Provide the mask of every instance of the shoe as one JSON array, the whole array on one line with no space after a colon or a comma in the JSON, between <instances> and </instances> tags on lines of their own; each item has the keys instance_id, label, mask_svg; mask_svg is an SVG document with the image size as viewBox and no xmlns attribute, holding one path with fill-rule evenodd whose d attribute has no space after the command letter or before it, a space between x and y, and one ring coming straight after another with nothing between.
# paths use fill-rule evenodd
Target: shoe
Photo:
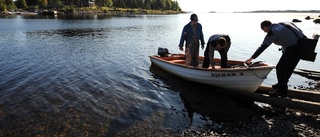
<instances>
[{"instance_id":1,"label":"shoe","mask_svg":"<svg viewBox=\"0 0 320 137\"><path fill-rule=\"evenodd\" d=\"M269 92L269 96L274 97L280 97L278 96L283 97L287 97L287 93L285 92L275 91L277 92Z\"/></svg>"},{"instance_id":2,"label":"shoe","mask_svg":"<svg viewBox=\"0 0 320 137\"><path fill-rule=\"evenodd\" d=\"M276 84L272 85L273 90L274 89L278 89L279 85L277 82Z\"/></svg>"}]
</instances>

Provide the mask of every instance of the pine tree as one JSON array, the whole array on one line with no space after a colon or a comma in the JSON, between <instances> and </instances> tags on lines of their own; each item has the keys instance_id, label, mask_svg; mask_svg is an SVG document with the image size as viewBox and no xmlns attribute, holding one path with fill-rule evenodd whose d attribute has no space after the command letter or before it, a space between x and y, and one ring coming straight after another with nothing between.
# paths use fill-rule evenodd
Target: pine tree
<instances>
[{"instance_id":1,"label":"pine tree","mask_svg":"<svg viewBox=\"0 0 320 137\"><path fill-rule=\"evenodd\" d=\"M16 4L17 8L25 9L28 8L26 1L27 0L17 0L17 6Z\"/></svg>"}]
</instances>

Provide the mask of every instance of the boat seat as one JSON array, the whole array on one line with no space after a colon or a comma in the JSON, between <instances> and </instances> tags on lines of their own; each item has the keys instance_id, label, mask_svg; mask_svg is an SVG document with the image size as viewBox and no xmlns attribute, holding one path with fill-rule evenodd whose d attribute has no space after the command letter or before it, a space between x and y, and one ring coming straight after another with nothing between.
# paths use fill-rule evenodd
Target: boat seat
<instances>
[{"instance_id":1,"label":"boat seat","mask_svg":"<svg viewBox=\"0 0 320 137\"><path fill-rule=\"evenodd\" d=\"M186 63L186 60L172 60L168 62L175 63L182 64Z\"/></svg>"}]
</instances>

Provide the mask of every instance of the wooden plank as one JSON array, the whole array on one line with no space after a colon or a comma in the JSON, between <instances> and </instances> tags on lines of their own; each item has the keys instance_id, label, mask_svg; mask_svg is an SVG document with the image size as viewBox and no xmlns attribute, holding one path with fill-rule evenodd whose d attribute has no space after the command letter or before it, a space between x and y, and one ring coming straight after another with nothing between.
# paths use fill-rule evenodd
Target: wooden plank
<instances>
[{"instance_id":1,"label":"wooden plank","mask_svg":"<svg viewBox=\"0 0 320 137\"><path fill-rule=\"evenodd\" d=\"M307 71L295 70L294 69L294 73L295 73L307 76L320 76L320 73L316 73Z\"/></svg>"},{"instance_id":2,"label":"wooden plank","mask_svg":"<svg viewBox=\"0 0 320 137\"><path fill-rule=\"evenodd\" d=\"M313 113L318 114L320 114L320 103L318 102L307 101L298 99L287 98L269 97L269 95L265 94L250 93L248 92L240 91L236 91L226 90L224 93L239 99L246 101L250 100L269 104L270 105L273 107L283 108L287 108L304 111Z\"/></svg>"},{"instance_id":3,"label":"wooden plank","mask_svg":"<svg viewBox=\"0 0 320 137\"><path fill-rule=\"evenodd\" d=\"M302 90L292 89L288 89L288 94L287 94L289 98L293 98L303 100L311 101L315 102L319 102L320 104L320 92L312 91ZM267 94L270 92L274 92L276 90L271 88L273 87L267 86L261 86L257 89L256 93L260 93Z\"/></svg>"},{"instance_id":4,"label":"wooden plank","mask_svg":"<svg viewBox=\"0 0 320 137\"><path fill-rule=\"evenodd\" d=\"M316 73L320 74L320 71L312 70L299 68L298 70L300 70L306 72Z\"/></svg>"},{"instance_id":5,"label":"wooden plank","mask_svg":"<svg viewBox=\"0 0 320 137\"><path fill-rule=\"evenodd\" d=\"M308 72L308 71L294 70L293 74L294 73L310 79L316 80L320 80L320 73Z\"/></svg>"}]
</instances>

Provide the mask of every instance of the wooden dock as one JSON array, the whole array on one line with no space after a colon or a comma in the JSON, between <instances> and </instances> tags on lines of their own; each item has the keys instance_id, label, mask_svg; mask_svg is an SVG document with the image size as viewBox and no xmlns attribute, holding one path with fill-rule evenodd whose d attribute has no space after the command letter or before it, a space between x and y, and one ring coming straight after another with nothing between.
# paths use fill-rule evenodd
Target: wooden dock
<instances>
[{"instance_id":1,"label":"wooden dock","mask_svg":"<svg viewBox=\"0 0 320 137\"><path fill-rule=\"evenodd\" d=\"M293 74L294 73L300 75L309 79L318 80L320 80L320 71L311 70L307 69L303 69L302 68L294 70Z\"/></svg>"},{"instance_id":2,"label":"wooden dock","mask_svg":"<svg viewBox=\"0 0 320 137\"><path fill-rule=\"evenodd\" d=\"M269 104L269 105L280 108L287 108L299 110L312 113L319 114L320 114L320 92L312 91L289 89L287 98L274 97L270 97L267 93L274 91L271 86L260 86L256 93L250 93L242 91L225 91L226 94L239 98L244 98L242 99L249 101L247 100L254 101Z\"/></svg>"}]
</instances>

